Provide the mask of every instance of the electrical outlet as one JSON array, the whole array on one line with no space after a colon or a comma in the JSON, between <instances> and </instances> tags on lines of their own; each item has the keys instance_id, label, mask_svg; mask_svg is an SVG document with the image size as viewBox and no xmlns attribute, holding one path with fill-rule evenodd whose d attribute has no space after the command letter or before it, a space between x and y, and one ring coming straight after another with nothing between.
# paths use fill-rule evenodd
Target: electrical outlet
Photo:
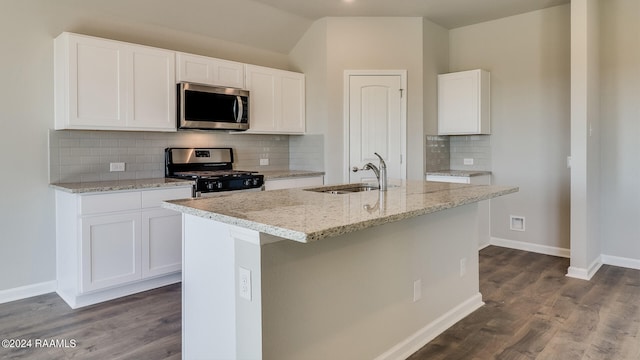
<instances>
[{"instance_id":1,"label":"electrical outlet","mask_svg":"<svg viewBox=\"0 0 640 360\"><path fill-rule=\"evenodd\" d=\"M239 270L239 293L240 297L250 301L252 300L251 281L251 271L247 269L240 267Z\"/></svg>"},{"instance_id":2,"label":"electrical outlet","mask_svg":"<svg viewBox=\"0 0 640 360\"><path fill-rule=\"evenodd\" d=\"M263 166L269 165L269 159L267 158L261 158L260 161L260 165Z\"/></svg>"},{"instance_id":3,"label":"electrical outlet","mask_svg":"<svg viewBox=\"0 0 640 360\"><path fill-rule=\"evenodd\" d=\"M467 259L466 258L462 258L460 261L460 277L464 277L464 276L466 273L466 263Z\"/></svg>"},{"instance_id":4,"label":"electrical outlet","mask_svg":"<svg viewBox=\"0 0 640 360\"><path fill-rule=\"evenodd\" d=\"M110 163L110 172L121 172L125 171L125 163L123 162L113 162L115 163Z\"/></svg>"},{"instance_id":5,"label":"electrical outlet","mask_svg":"<svg viewBox=\"0 0 640 360\"><path fill-rule=\"evenodd\" d=\"M472 158L464 158L463 162L465 166L466 165L474 165L474 159Z\"/></svg>"},{"instance_id":6,"label":"electrical outlet","mask_svg":"<svg viewBox=\"0 0 640 360\"><path fill-rule=\"evenodd\" d=\"M421 279L417 279L419 280L415 280L413 286L413 301L415 302L421 299Z\"/></svg>"}]
</instances>

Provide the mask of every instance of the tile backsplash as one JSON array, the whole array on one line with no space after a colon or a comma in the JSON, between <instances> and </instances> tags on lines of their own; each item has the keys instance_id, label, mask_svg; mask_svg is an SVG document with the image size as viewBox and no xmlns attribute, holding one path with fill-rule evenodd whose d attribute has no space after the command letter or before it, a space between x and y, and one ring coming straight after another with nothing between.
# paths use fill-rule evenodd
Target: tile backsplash
<instances>
[{"instance_id":1,"label":"tile backsplash","mask_svg":"<svg viewBox=\"0 0 640 360\"><path fill-rule=\"evenodd\" d=\"M289 169L297 170L324 171L324 135L313 135L297 136L289 136Z\"/></svg>"},{"instance_id":2,"label":"tile backsplash","mask_svg":"<svg viewBox=\"0 0 640 360\"><path fill-rule=\"evenodd\" d=\"M490 135L449 136L435 136L427 135L425 144L426 152L426 166L425 168L427 172L435 172L443 170L468 170L491 171L491 150ZM473 165L465 165L464 159L473 159Z\"/></svg>"},{"instance_id":3,"label":"tile backsplash","mask_svg":"<svg viewBox=\"0 0 640 360\"><path fill-rule=\"evenodd\" d=\"M450 168L454 170L470 170L491 171L491 135L470 135L468 136L449 136L451 157L450 160ZM473 165L464 165L464 159L473 159Z\"/></svg>"},{"instance_id":4,"label":"tile backsplash","mask_svg":"<svg viewBox=\"0 0 640 360\"><path fill-rule=\"evenodd\" d=\"M436 136L426 135L426 166L425 168L427 172L435 172L450 169L450 141L448 136Z\"/></svg>"},{"instance_id":5,"label":"tile backsplash","mask_svg":"<svg viewBox=\"0 0 640 360\"><path fill-rule=\"evenodd\" d=\"M168 147L230 147L234 149L234 168L246 170L289 170L290 154L289 136L284 135L233 134L222 132L184 132L170 133L148 132L53 130L49 131L50 164L50 183L138 179L164 177L164 149ZM293 142L296 150L293 163L302 166L305 159L318 161L319 165L307 162L311 167L323 166L322 159L316 159L310 154L319 148L322 155L322 139L318 140L310 138L308 145L299 140ZM125 172L109 172L111 162L125 162ZM269 158L269 166L260 166L260 158Z\"/></svg>"}]
</instances>

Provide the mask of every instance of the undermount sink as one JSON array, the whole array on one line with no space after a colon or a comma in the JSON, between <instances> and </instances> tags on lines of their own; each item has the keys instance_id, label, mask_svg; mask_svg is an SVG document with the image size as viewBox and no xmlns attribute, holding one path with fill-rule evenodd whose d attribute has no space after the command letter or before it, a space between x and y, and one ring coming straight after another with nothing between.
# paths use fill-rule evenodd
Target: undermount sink
<instances>
[{"instance_id":1,"label":"undermount sink","mask_svg":"<svg viewBox=\"0 0 640 360\"><path fill-rule=\"evenodd\" d=\"M365 184L345 184L347 185L330 186L315 188L306 189L304 190L323 193L334 194L345 194L358 192L378 190L380 189L377 186Z\"/></svg>"}]
</instances>

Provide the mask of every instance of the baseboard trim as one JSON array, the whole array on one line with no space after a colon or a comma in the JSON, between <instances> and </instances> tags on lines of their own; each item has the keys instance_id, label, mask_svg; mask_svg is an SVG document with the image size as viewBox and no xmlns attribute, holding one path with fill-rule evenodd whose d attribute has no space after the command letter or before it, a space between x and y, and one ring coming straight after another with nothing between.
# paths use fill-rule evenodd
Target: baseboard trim
<instances>
[{"instance_id":1,"label":"baseboard trim","mask_svg":"<svg viewBox=\"0 0 640 360\"><path fill-rule=\"evenodd\" d=\"M601 262L604 264L614 266L640 270L640 260L609 255L604 255L604 253L601 257Z\"/></svg>"},{"instance_id":2,"label":"baseboard trim","mask_svg":"<svg viewBox=\"0 0 640 360\"><path fill-rule=\"evenodd\" d=\"M80 295L67 293L61 289L57 289L57 294L73 309L87 306L130 295L183 281L180 272L171 274L145 280L89 293Z\"/></svg>"},{"instance_id":3,"label":"baseboard trim","mask_svg":"<svg viewBox=\"0 0 640 360\"><path fill-rule=\"evenodd\" d=\"M401 360L405 359L417 351L453 325L484 305L481 294L478 293L452 309L407 338L376 358L375 360Z\"/></svg>"},{"instance_id":4,"label":"baseboard trim","mask_svg":"<svg viewBox=\"0 0 640 360\"><path fill-rule=\"evenodd\" d=\"M503 247L531 252L559 257L570 258L570 249L549 246L536 244L525 242L506 239L495 237L491 237L490 244L493 245Z\"/></svg>"},{"instance_id":5,"label":"baseboard trim","mask_svg":"<svg viewBox=\"0 0 640 360\"><path fill-rule=\"evenodd\" d=\"M37 296L53 292L55 292L57 287L57 281L53 280L54 281L50 281L14 288L0 291L0 304L24 299L30 297Z\"/></svg>"},{"instance_id":6,"label":"baseboard trim","mask_svg":"<svg viewBox=\"0 0 640 360\"><path fill-rule=\"evenodd\" d=\"M587 269L570 266L568 269L566 276L579 279L586 280L590 280L597 272L603 264L602 260L602 256L598 256L589 266Z\"/></svg>"}]
</instances>

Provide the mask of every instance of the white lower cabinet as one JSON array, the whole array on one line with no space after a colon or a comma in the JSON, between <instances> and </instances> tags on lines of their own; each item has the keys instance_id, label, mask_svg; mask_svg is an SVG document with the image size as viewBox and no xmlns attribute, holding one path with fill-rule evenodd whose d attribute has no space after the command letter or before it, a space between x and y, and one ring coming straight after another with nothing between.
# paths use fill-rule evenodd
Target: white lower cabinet
<instances>
[{"instance_id":1,"label":"white lower cabinet","mask_svg":"<svg viewBox=\"0 0 640 360\"><path fill-rule=\"evenodd\" d=\"M81 293L105 288L141 279L141 265L140 261L141 247L141 238L140 231L141 217L140 213L124 213L83 217L80 219L81 227Z\"/></svg>"},{"instance_id":2,"label":"white lower cabinet","mask_svg":"<svg viewBox=\"0 0 640 360\"><path fill-rule=\"evenodd\" d=\"M181 260L182 255L181 250L182 222L182 218L181 214L171 210L163 209L156 209L154 210L147 210L142 212L142 254L141 269L143 277L147 277L161 275L172 272L180 271L182 263Z\"/></svg>"},{"instance_id":3,"label":"white lower cabinet","mask_svg":"<svg viewBox=\"0 0 640 360\"><path fill-rule=\"evenodd\" d=\"M191 197L191 187L84 194L74 194L56 190L56 239L58 294L73 308L89 305L180 281L182 250L181 243L182 235L181 214L160 207L160 201Z\"/></svg>"}]
</instances>

